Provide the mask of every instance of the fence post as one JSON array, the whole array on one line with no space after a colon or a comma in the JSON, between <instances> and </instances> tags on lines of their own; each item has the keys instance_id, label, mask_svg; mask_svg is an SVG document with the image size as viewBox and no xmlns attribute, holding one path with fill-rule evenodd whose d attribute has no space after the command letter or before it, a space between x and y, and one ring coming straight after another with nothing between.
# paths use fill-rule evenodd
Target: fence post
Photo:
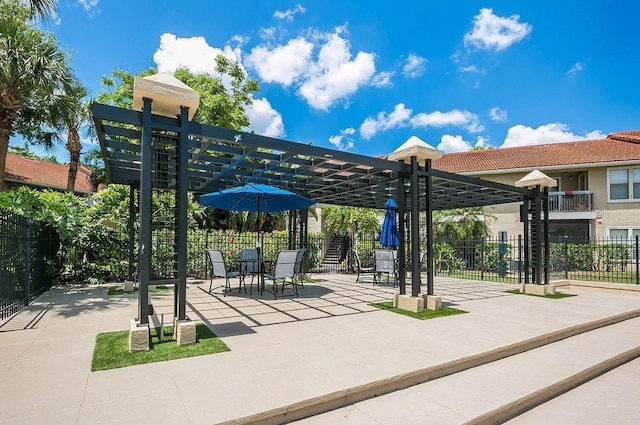
<instances>
[{"instance_id":1,"label":"fence post","mask_svg":"<svg viewBox=\"0 0 640 425\"><path fill-rule=\"evenodd\" d=\"M640 235L636 235L636 285L640 285L640 242L639 244L640 239Z\"/></svg>"},{"instance_id":2,"label":"fence post","mask_svg":"<svg viewBox=\"0 0 640 425\"><path fill-rule=\"evenodd\" d=\"M25 307L29 305L30 297L30 281L32 272L31 267L31 258L32 254L31 250L32 244L32 238L31 229L32 221L29 217L25 219L26 229L25 258L24 289L24 305Z\"/></svg>"},{"instance_id":3,"label":"fence post","mask_svg":"<svg viewBox=\"0 0 640 425\"><path fill-rule=\"evenodd\" d=\"M564 239L563 253L564 269L564 278L568 280L568 245L567 236L565 236Z\"/></svg>"},{"instance_id":4,"label":"fence post","mask_svg":"<svg viewBox=\"0 0 640 425\"><path fill-rule=\"evenodd\" d=\"M481 238L480 254L481 253L480 257L481 259L481 280L484 280L484 265L485 261L484 254L484 246L485 238L483 235Z\"/></svg>"}]
</instances>

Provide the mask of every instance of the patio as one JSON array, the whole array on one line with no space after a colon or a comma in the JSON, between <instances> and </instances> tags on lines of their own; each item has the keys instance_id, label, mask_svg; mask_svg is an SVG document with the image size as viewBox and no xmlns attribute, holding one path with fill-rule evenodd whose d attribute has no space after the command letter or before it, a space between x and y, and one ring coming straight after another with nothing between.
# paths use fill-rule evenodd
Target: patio
<instances>
[{"instance_id":1,"label":"patio","mask_svg":"<svg viewBox=\"0 0 640 425\"><path fill-rule=\"evenodd\" d=\"M207 295L208 281L188 284L188 314L206 322L232 348L230 352L90 373L90 362L97 333L125 329L136 308L136 295L107 297L107 287L53 288L0 329L0 422L43 424L84 424L143 423L202 424L221 423L252 415L277 415L296 407L311 406L320 399L348 400L346 395L379 390L382 382L388 387L403 378L471 358L481 361L491 352L507 352L512 345L621 314L638 314L638 295L575 290L579 297L555 300L503 293L513 285L435 278L436 289L445 300L470 313L424 321L368 307L370 301L389 300L393 287L372 287L370 283L355 284L355 276L317 275L325 281L306 285L299 298L250 297L233 293L227 297ZM597 343L602 351L621 350L630 344L638 347L637 328L627 326L623 332L616 332ZM172 312L173 293L151 293L155 313ZM460 424L483 411L464 409L457 412ZM512 382L539 382L524 374ZM393 401L385 408L389 413L398 408ZM563 358L553 359L554 371ZM414 395L416 406L423 399ZM531 369L537 376L541 370Z\"/></svg>"}]
</instances>

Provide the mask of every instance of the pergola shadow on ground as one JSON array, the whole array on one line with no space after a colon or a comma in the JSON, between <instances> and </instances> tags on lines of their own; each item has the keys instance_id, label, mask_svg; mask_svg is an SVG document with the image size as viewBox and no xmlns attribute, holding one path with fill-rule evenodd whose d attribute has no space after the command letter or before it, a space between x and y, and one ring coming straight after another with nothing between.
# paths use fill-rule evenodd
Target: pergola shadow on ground
<instances>
[{"instance_id":1,"label":"pergola shadow on ground","mask_svg":"<svg viewBox=\"0 0 640 425\"><path fill-rule=\"evenodd\" d=\"M531 246L532 253L525 252L524 269L530 270L528 260L532 259L531 273L525 273L525 283L529 283L529 275L535 283L541 283L542 257L542 234L540 223L546 199L539 186L534 190L502 184L432 169L430 156L423 156L424 148L415 144L393 152L393 161L252 134L245 132L191 122L189 107L179 106L172 117L155 115L153 98L138 99L143 110L137 111L93 103L93 117L110 181L131 186L130 215L134 215L134 191L139 190L139 296L138 321L143 324L147 323L148 309L147 300L151 269L152 226L151 190L175 190L176 203L175 236L175 281L177 291L174 308L175 317L180 321L186 319L187 193L192 192L198 195L252 182L276 186L326 204L383 209L390 196L398 201L400 240L409 241L408 247L401 243L398 252L400 279L399 293L405 294L407 272L411 277L411 295L415 297L422 293L433 295L433 248L431 213L437 210L520 202L524 204L525 251ZM419 259L421 248L426 248L426 291L421 286L421 265ZM135 257L133 239L129 246L131 262ZM530 240L527 221L531 215L533 219ZM304 213L300 225L305 235L306 223ZM426 230L426 240L420 240L421 226ZM303 247L307 243L302 236L296 247ZM421 223L421 211L426 218Z\"/></svg>"},{"instance_id":2,"label":"pergola shadow on ground","mask_svg":"<svg viewBox=\"0 0 640 425\"><path fill-rule=\"evenodd\" d=\"M393 285L373 285L368 282L355 283L355 275L329 274L331 275L316 275L313 282L307 283L299 291L300 297L292 297L285 291L284 296L275 299L268 292L262 295L245 293L234 287L233 291L224 296L223 291L224 283L222 279L214 280L214 288L211 294L207 293L210 281L190 280L188 286L187 314L190 319L204 322L221 337L253 333L255 328L284 323L289 323L365 313L378 310L372 303L391 301L399 288ZM461 302L514 295L504 291L515 288L514 284L459 279L437 276L434 281L437 293L442 296L444 305L455 307ZM173 294L156 294L152 296L154 313L150 322L157 327L160 323L160 314L171 315L173 306Z\"/></svg>"}]
</instances>

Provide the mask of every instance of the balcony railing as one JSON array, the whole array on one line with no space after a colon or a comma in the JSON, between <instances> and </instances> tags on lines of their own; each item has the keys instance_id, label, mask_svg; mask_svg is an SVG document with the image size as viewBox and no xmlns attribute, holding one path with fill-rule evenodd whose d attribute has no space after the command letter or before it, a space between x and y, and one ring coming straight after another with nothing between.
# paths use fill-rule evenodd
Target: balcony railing
<instances>
[{"instance_id":1,"label":"balcony railing","mask_svg":"<svg viewBox=\"0 0 640 425\"><path fill-rule=\"evenodd\" d=\"M549 212L585 212L594 211L593 198L594 194L592 190L581 190L577 191L569 191L549 192Z\"/></svg>"}]
</instances>

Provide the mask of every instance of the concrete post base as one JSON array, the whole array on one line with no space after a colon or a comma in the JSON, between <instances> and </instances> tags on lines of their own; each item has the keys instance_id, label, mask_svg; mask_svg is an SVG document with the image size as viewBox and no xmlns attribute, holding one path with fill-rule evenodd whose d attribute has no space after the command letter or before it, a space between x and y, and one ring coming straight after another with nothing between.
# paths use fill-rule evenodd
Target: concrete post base
<instances>
[{"instance_id":1,"label":"concrete post base","mask_svg":"<svg viewBox=\"0 0 640 425\"><path fill-rule=\"evenodd\" d=\"M128 342L129 350L130 352L147 351L149 350L150 340L150 330L148 324L140 325L138 323L135 319L131 319L130 324L130 330Z\"/></svg>"},{"instance_id":2,"label":"concrete post base","mask_svg":"<svg viewBox=\"0 0 640 425\"><path fill-rule=\"evenodd\" d=\"M534 295L543 296L550 294L555 294L555 284L549 284L545 285L541 284L522 284L520 288L521 293Z\"/></svg>"},{"instance_id":3,"label":"concrete post base","mask_svg":"<svg viewBox=\"0 0 640 425\"><path fill-rule=\"evenodd\" d=\"M427 309L430 310L438 310L442 308L442 301L441 296L429 295L422 295L425 299L425 304Z\"/></svg>"},{"instance_id":4,"label":"concrete post base","mask_svg":"<svg viewBox=\"0 0 640 425\"><path fill-rule=\"evenodd\" d=\"M177 327L174 328L176 337L176 341L178 345L188 345L196 343L196 323L188 320L183 321L177 321Z\"/></svg>"},{"instance_id":5,"label":"concrete post base","mask_svg":"<svg viewBox=\"0 0 640 425\"><path fill-rule=\"evenodd\" d=\"M415 312L419 312L423 310L425 306L425 300L423 296L414 297L407 295L394 294L394 298L393 303L394 307L409 311Z\"/></svg>"},{"instance_id":6,"label":"concrete post base","mask_svg":"<svg viewBox=\"0 0 640 425\"><path fill-rule=\"evenodd\" d=\"M125 292L129 292L134 290L134 282L132 281L125 281L123 287L123 289Z\"/></svg>"}]
</instances>

